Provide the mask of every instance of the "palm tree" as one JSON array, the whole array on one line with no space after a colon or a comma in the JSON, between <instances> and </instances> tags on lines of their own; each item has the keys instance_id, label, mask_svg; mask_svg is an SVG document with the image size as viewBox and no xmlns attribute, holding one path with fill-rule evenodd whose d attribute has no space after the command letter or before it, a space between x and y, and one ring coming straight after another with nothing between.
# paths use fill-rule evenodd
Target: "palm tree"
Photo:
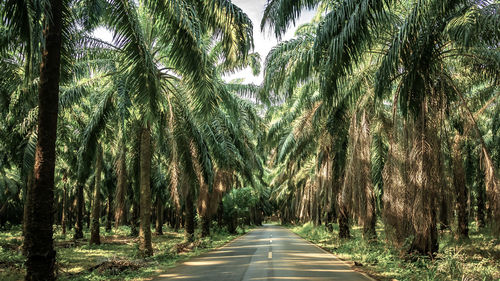
<instances>
[{"instance_id":1,"label":"palm tree","mask_svg":"<svg viewBox=\"0 0 500 281\"><path fill-rule=\"evenodd\" d=\"M45 8L50 14L45 15L48 19L43 33L45 41L40 70L40 78L38 94L38 134L34 167L34 178L32 187L28 189L29 195L26 203L28 211L26 221L25 245L27 256L26 266L27 270L26 280L55 280L54 272L55 266L55 251L53 247L52 232L53 217L52 212L54 181L56 132L58 111L61 50L62 45L63 1L59 0L51 0Z\"/></svg>"},{"instance_id":2,"label":"palm tree","mask_svg":"<svg viewBox=\"0 0 500 281\"><path fill-rule=\"evenodd\" d=\"M350 77L346 78L333 101L324 100L320 94L320 79L313 67L314 54L311 50L316 39L311 32L316 29L318 17L313 24L307 24L299 27L295 38L281 43L271 51L266 60L266 71L264 87L274 94L274 99L285 97L285 113L279 113L280 119L273 121L269 132L272 146L281 147L277 152L277 161L285 161L288 170L293 162L293 168L309 170L308 172L292 171L290 177L305 176L302 180L296 181L306 189L297 191L307 194L312 192L316 195L306 198L312 206L305 208L303 201L298 204L299 218L304 215L311 216L314 223L319 224L324 214L318 213L318 209L328 210L326 217L339 213L340 237L349 237L348 221L350 214L363 224L365 237L369 239L375 237L376 208L371 166L371 127L370 122L377 111L373 103L374 99L373 92L368 85L372 83L374 71L369 60L355 69ZM327 193L329 198L321 202L316 202ZM282 130L288 126L288 131L284 136ZM286 99L291 92L290 103ZM329 199L338 195L338 200ZM316 167L310 164L317 161ZM282 179L275 183L281 185ZM318 208L319 204L326 204ZM283 185L278 190L287 186Z\"/></svg>"},{"instance_id":3,"label":"palm tree","mask_svg":"<svg viewBox=\"0 0 500 281\"><path fill-rule=\"evenodd\" d=\"M174 66L176 71L195 89L206 89L210 91L200 92L206 94L214 89L207 88L210 82L206 80L206 69L199 67L199 62L204 60L200 46L200 34L211 28L221 31L224 52L228 61L232 60L236 61L239 55L245 57L251 45L251 22L242 11L228 1L212 1L200 3L181 1L162 3L142 3L138 8L133 1L112 1L109 5L109 14L105 23L115 32L115 44L124 52L123 61L127 67L122 70L128 79L127 84L132 95L134 104L141 108L141 135L140 178L141 226L140 231L141 249L145 255L152 255L150 226L151 198L150 186L151 170L151 133L152 127L158 116L157 111L162 108L161 104L166 101L165 92L169 92L169 81L175 80L161 64L165 66ZM152 14L154 18L146 17L146 14ZM198 16L191 16L196 11ZM176 32L181 29L185 32ZM207 105L214 104L208 101Z\"/></svg>"},{"instance_id":4,"label":"palm tree","mask_svg":"<svg viewBox=\"0 0 500 281\"><path fill-rule=\"evenodd\" d=\"M449 53L453 53L453 57L463 58L473 55L482 61L489 56L488 48L494 48L498 38L496 33L491 34L490 26L497 25L489 15L496 7L489 2L479 6L473 1L417 1L410 3L399 3L391 1L342 1L334 5L326 1L297 1L278 0L269 2L261 26L270 25L279 37L298 16L303 8L312 8L321 3L321 8L326 9L326 14L316 30L313 65L322 73L321 90L327 102L338 95L347 74L352 74L368 52L381 55L381 63L377 66L375 80L375 95L379 100L392 96L394 101L394 119L400 123L395 124L388 157L390 161L410 160L401 167L395 167L390 163L386 167L386 180L384 194L384 211L387 224L408 229L400 232L400 237L414 236L411 249L424 254L434 253L437 249L436 212L436 202L424 198L437 198L439 182L442 175L439 140L434 137L439 129L439 107L448 99L453 101L453 96L461 97L458 104L464 108L468 107L460 92L447 90L458 89L445 66ZM498 183L486 146L482 140L483 150L490 194L490 202L494 205ZM491 77L497 73L491 69L491 64L484 63L484 74ZM404 198L396 192L407 186L411 186L409 190L410 198ZM484 34L483 38L476 37L470 41L472 27L478 34ZM394 206L406 206L404 210L390 209ZM481 140L481 134L475 125L476 136ZM402 147L397 144L406 141L410 146ZM472 14L474 21L468 21ZM404 214L412 214L404 219ZM476 42L473 48L470 42Z\"/></svg>"}]
</instances>

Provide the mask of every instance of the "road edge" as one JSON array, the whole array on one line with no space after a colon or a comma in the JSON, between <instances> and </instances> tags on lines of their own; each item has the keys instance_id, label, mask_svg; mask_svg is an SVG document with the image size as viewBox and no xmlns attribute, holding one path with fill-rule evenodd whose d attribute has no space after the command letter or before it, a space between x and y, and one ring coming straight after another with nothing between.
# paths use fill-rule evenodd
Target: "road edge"
<instances>
[{"instance_id":1,"label":"road edge","mask_svg":"<svg viewBox=\"0 0 500 281\"><path fill-rule=\"evenodd\" d=\"M194 256L192 256L184 260L175 262L175 263L170 266L169 266L167 270L178 266L195 258L197 258L205 254L209 253L213 251L216 251L228 246L233 243L249 234L262 226L258 226L249 230L245 233L217 247L211 249L198 255ZM150 281L159 280L160 275L161 275L167 271L163 271L163 272L157 275L150 277L142 279L144 281Z\"/></svg>"},{"instance_id":2,"label":"road edge","mask_svg":"<svg viewBox=\"0 0 500 281\"><path fill-rule=\"evenodd\" d=\"M374 277L369 275L368 273L357 267L356 267L342 259L333 253L329 251L306 239L295 233L289 229L283 226L279 226L281 227L287 230L287 231L303 240L312 245L320 250L325 253L333 256L334 258L343 263L350 268L360 274L372 281L379 281L379 279L375 279Z\"/></svg>"}]
</instances>

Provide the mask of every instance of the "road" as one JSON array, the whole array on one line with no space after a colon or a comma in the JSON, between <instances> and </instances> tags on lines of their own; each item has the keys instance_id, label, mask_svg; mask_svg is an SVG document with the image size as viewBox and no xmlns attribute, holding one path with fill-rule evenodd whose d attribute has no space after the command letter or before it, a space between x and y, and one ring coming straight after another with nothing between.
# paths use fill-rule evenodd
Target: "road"
<instances>
[{"instance_id":1,"label":"road","mask_svg":"<svg viewBox=\"0 0 500 281\"><path fill-rule=\"evenodd\" d=\"M331 254L326 252L303 239L283 227L272 225L265 225L237 239L223 247L187 261L161 275L155 280L159 281L172 280L235 281L258 280L332 280L361 281L374 280L351 269L348 265Z\"/></svg>"}]
</instances>

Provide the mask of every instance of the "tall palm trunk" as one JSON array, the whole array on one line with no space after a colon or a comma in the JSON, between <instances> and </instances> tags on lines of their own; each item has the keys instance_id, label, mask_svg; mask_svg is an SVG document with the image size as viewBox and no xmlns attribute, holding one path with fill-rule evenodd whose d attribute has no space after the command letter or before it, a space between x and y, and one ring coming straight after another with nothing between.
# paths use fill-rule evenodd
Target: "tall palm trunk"
<instances>
[{"instance_id":1,"label":"tall palm trunk","mask_svg":"<svg viewBox=\"0 0 500 281\"><path fill-rule=\"evenodd\" d=\"M84 204L84 191L83 184L81 183L77 183L76 190L76 209L75 228L74 239L78 239L83 238L83 226Z\"/></svg>"},{"instance_id":2,"label":"tall palm trunk","mask_svg":"<svg viewBox=\"0 0 500 281\"><path fill-rule=\"evenodd\" d=\"M188 191L188 195L186 196L185 209L186 214L185 217L185 239L190 242L194 241L194 232L195 228L194 215L195 217L194 210L194 205L192 191Z\"/></svg>"},{"instance_id":3,"label":"tall palm trunk","mask_svg":"<svg viewBox=\"0 0 500 281\"><path fill-rule=\"evenodd\" d=\"M85 214L86 225L87 229L90 229L91 219L91 207L92 207L89 203L88 209L86 205L84 205L84 212L86 215ZM91 202L93 201L93 197L88 200ZM88 195L89 197L91 196L89 195Z\"/></svg>"},{"instance_id":4,"label":"tall palm trunk","mask_svg":"<svg viewBox=\"0 0 500 281\"><path fill-rule=\"evenodd\" d=\"M140 208L138 203L136 199L134 198L133 197L132 210L131 218L130 220L131 236L136 237L138 236L137 224L139 217L139 210Z\"/></svg>"},{"instance_id":5,"label":"tall palm trunk","mask_svg":"<svg viewBox=\"0 0 500 281\"><path fill-rule=\"evenodd\" d=\"M63 235L66 235L67 217L67 188L66 183L64 183L63 188L62 210L61 222L62 232Z\"/></svg>"},{"instance_id":6,"label":"tall palm trunk","mask_svg":"<svg viewBox=\"0 0 500 281\"><path fill-rule=\"evenodd\" d=\"M102 148L98 147L96 162L95 184L94 187L92 207L91 218L91 235L89 243L94 244L100 245L100 230L99 232L100 224L100 208L101 202L100 198L101 188L102 158L103 158L102 153Z\"/></svg>"},{"instance_id":7,"label":"tall palm trunk","mask_svg":"<svg viewBox=\"0 0 500 281\"><path fill-rule=\"evenodd\" d=\"M124 215L126 192L126 148L125 143L122 142L120 149L121 150L118 161L116 166L117 172L117 185L115 199L115 228L118 228L118 226L123 225L125 217Z\"/></svg>"},{"instance_id":8,"label":"tall palm trunk","mask_svg":"<svg viewBox=\"0 0 500 281\"><path fill-rule=\"evenodd\" d=\"M29 207L30 207L32 203L29 203L31 190L33 183L33 174L34 173L30 172L27 178L26 187L26 192L24 204L23 221L23 238L26 234L27 220L28 219ZM22 253L26 256L26 244L24 241L22 249ZM6 206L8 205L3 205Z\"/></svg>"},{"instance_id":9,"label":"tall palm trunk","mask_svg":"<svg viewBox=\"0 0 500 281\"><path fill-rule=\"evenodd\" d=\"M201 235L202 237L206 237L210 235L210 233L211 215L209 214L210 206L210 195L208 189L208 185L203 183L205 182L201 180L200 188L199 192L200 192L198 200L198 213L199 213L202 226L202 231Z\"/></svg>"},{"instance_id":10,"label":"tall palm trunk","mask_svg":"<svg viewBox=\"0 0 500 281\"><path fill-rule=\"evenodd\" d=\"M224 223L223 217L224 218L223 202L221 199L218 204L217 213L217 224L218 226L222 226Z\"/></svg>"},{"instance_id":11,"label":"tall palm trunk","mask_svg":"<svg viewBox=\"0 0 500 281\"><path fill-rule=\"evenodd\" d=\"M421 101L421 109L419 119L415 125L415 134L414 143L410 158L413 165L410 172L414 174L411 178L411 184L416 192L412 210L412 217L414 232L414 238L409 252L416 252L432 256L438 249L437 223L436 212L436 198L438 186L439 170L437 156L440 152L436 138L437 134L432 119L431 121L426 97Z\"/></svg>"},{"instance_id":12,"label":"tall palm trunk","mask_svg":"<svg viewBox=\"0 0 500 281\"><path fill-rule=\"evenodd\" d=\"M153 253L151 238L151 190L150 186L151 174L151 134L149 125L142 128L140 148L140 229L139 233L140 243L140 250L143 256L151 256Z\"/></svg>"},{"instance_id":13,"label":"tall palm trunk","mask_svg":"<svg viewBox=\"0 0 500 281\"><path fill-rule=\"evenodd\" d=\"M440 220L440 229L443 230L449 229L448 209L448 203L447 200L449 199L443 196L440 199L440 214L439 212Z\"/></svg>"},{"instance_id":14,"label":"tall palm trunk","mask_svg":"<svg viewBox=\"0 0 500 281\"><path fill-rule=\"evenodd\" d=\"M57 127L61 48L62 20L63 0L50 0L47 10L51 12L47 18L47 24L43 32L45 43L40 70L40 77L38 91L38 138L36 148L34 171L34 182L30 192L30 197L26 222L25 244L27 257L26 264L26 280L55 280L55 260L56 254L53 243L53 199L55 160L56 160L55 149Z\"/></svg>"},{"instance_id":15,"label":"tall palm trunk","mask_svg":"<svg viewBox=\"0 0 500 281\"><path fill-rule=\"evenodd\" d=\"M458 225L457 234L459 238L464 239L468 239L468 218L467 189L466 182L465 173L462 161L460 147L460 136L456 134L452 150L453 181L455 189L457 202L457 217Z\"/></svg>"},{"instance_id":16,"label":"tall palm trunk","mask_svg":"<svg viewBox=\"0 0 500 281\"><path fill-rule=\"evenodd\" d=\"M484 174L482 170L481 169L480 165L477 165L476 175L477 187L477 205L476 220L478 228L484 228L486 225L485 217L486 211L486 192L484 182Z\"/></svg>"},{"instance_id":17,"label":"tall palm trunk","mask_svg":"<svg viewBox=\"0 0 500 281\"><path fill-rule=\"evenodd\" d=\"M112 195L111 190L108 190L107 202L106 211L106 220L105 229L107 233L111 232L113 215L112 212Z\"/></svg>"},{"instance_id":18,"label":"tall palm trunk","mask_svg":"<svg viewBox=\"0 0 500 281\"><path fill-rule=\"evenodd\" d=\"M346 207L341 203L342 204L339 204L340 207L338 219L339 229L339 238L350 238L349 220L348 211Z\"/></svg>"},{"instance_id":19,"label":"tall palm trunk","mask_svg":"<svg viewBox=\"0 0 500 281\"><path fill-rule=\"evenodd\" d=\"M210 196L209 187L204 177L202 165L199 161L198 149L192 140L190 146L190 151L193 164L193 168L195 172L198 182L199 190L197 206L197 210L201 220L202 226L202 231L201 236L206 237L210 235L210 229L211 217L209 213L210 207Z\"/></svg>"},{"instance_id":20,"label":"tall palm trunk","mask_svg":"<svg viewBox=\"0 0 500 281\"><path fill-rule=\"evenodd\" d=\"M164 220L163 221L164 213L163 202L161 196L158 195L157 197L156 206L156 229L155 233L158 235L163 235L163 229L162 231L163 226Z\"/></svg>"}]
</instances>

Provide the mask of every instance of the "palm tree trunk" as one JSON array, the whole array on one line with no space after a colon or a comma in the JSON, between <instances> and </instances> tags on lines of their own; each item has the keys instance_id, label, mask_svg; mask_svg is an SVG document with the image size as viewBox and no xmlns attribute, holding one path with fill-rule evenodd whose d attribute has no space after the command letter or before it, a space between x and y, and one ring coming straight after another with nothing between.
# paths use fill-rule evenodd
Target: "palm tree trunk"
<instances>
[{"instance_id":1,"label":"palm tree trunk","mask_svg":"<svg viewBox=\"0 0 500 281\"><path fill-rule=\"evenodd\" d=\"M195 228L194 215L194 205L192 191L189 191L187 197L186 195L185 209L186 207L185 213L186 211L185 220L185 240L190 242L194 241L194 232Z\"/></svg>"},{"instance_id":2,"label":"palm tree trunk","mask_svg":"<svg viewBox=\"0 0 500 281\"><path fill-rule=\"evenodd\" d=\"M108 194L106 210L106 220L105 229L107 233L111 232L113 215L112 210L112 195L111 190L108 190Z\"/></svg>"},{"instance_id":3,"label":"palm tree trunk","mask_svg":"<svg viewBox=\"0 0 500 281\"><path fill-rule=\"evenodd\" d=\"M84 203L84 195L83 184L79 183L77 183L76 190L76 209L75 228L74 239L78 239L83 238L83 225Z\"/></svg>"},{"instance_id":4,"label":"palm tree trunk","mask_svg":"<svg viewBox=\"0 0 500 281\"><path fill-rule=\"evenodd\" d=\"M88 206L88 209L86 205L84 205L84 211L86 215L85 217L87 230L88 229L90 229L91 217L91 205ZM93 197L88 199L91 203L93 201ZM88 196L90 197L89 193Z\"/></svg>"},{"instance_id":5,"label":"palm tree trunk","mask_svg":"<svg viewBox=\"0 0 500 281\"><path fill-rule=\"evenodd\" d=\"M163 229L162 231L163 225L163 214L164 212L163 203L161 199L161 196L158 195L157 197L156 206L156 232L155 230L156 235L163 235Z\"/></svg>"},{"instance_id":6,"label":"palm tree trunk","mask_svg":"<svg viewBox=\"0 0 500 281\"><path fill-rule=\"evenodd\" d=\"M137 223L139 216L139 210L140 208L138 203L136 199L135 201L135 197L132 204L132 213L130 221L131 234L130 235L134 237L136 237L138 236Z\"/></svg>"},{"instance_id":7,"label":"palm tree trunk","mask_svg":"<svg viewBox=\"0 0 500 281\"><path fill-rule=\"evenodd\" d=\"M348 211L346 207L339 203L340 207L338 219L339 229L339 238L350 238L349 220Z\"/></svg>"},{"instance_id":8,"label":"palm tree trunk","mask_svg":"<svg viewBox=\"0 0 500 281\"><path fill-rule=\"evenodd\" d=\"M151 134L149 126L143 127L141 135L140 152L140 229L139 233L140 243L140 250L143 256L151 256L153 253L151 238L151 190L150 186L151 174Z\"/></svg>"},{"instance_id":9,"label":"palm tree trunk","mask_svg":"<svg viewBox=\"0 0 500 281\"><path fill-rule=\"evenodd\" d=\"M26 234L26 230L29 208L29 207L33 203L29 203L31 190L33 183L33 174L34 173L30 172L27 179L26 188L26 193L24 205L23 224L23 238ZM24 256L26 256L26 243L23 243L22 251Z\"/></svg>"},{"instance_id":10,"label":"palm tree trunk","mask_svg":"<svg viewBox=\"0 0 500 281\"><path fill-rule=\"evenodd\" d=\"M333 232L333 225L337 218L336 215L334 207L333 206L331 210L327 212L327 216L326 219L325 224L327 228L330 232Z\"/></svg>"},{"instance_id":11,"label":"palm tree trunk","mask_svg":"<svg viewBox=\"0 0 500 281\"><path fill-rule=\"evenodd\" d=\"M47 24L43 32L45 40L45 45L42 54L42 61L40 69L40 77L38 91L38 138L36 148L34 171L34 182L30 192L30 197L26 222L25 242L27 255L25 280L55 280L55 262L56 254L53 243L53 199L55 160L56 160L55 149L57 127L61 48L62 20L63 0L50 0L50 6L47 7L51 14L48 18Z\"/></svg>"},{"instance_id":12,"label":"palm tree trunk","mask_svg":"<svg viewBox=\"0 0 500 281\"><path fill-rule=\"evenodd\" d=\"M366 191L367 193L367 208L366 213L367 211L367 217L365 222L363 226L363 237L366 239L371 240L376 239L377 235L376 234L376 216L375 197L373 191L373 189L368 189L368 187Z\"/></svg>"},{"instance_id":13,"label":"palm tree trunk","mask_svg":"<svg viewBox=\"0 0 500 281\"><path fill-rule=\"evenodd\" d=\"M223 203L221 199L218 204L217 213L217 224L220 228L222 226L224 222L223 219L224 216Z\"/></svg>"},{"instance_id":14,"label":"palm tree trunk","mask_svg":"<svg viewBox=\"0 0 500 281\"><path fill-rule=\"evenodd\" d=\"M414 232L414 237L410 248L410 252L416 252L423 255L433 256L438 250L437 221L435 201L437 187L439 182L434 174L438 167L437 154L440 153L436 139L437 134L435 130L436 125L432 124L433 120L428 117L428 109L427 100L425 97L421 103L421 109L419 119L415 126L415 134L414 143L411 156L413 166L410 172L414 173L412 177L411 185L415 188L416 194L413 204L413 213L412 217Z\"/></svg>"},{"instance_id":15,"label":"palm tree trunk","mask_svg":"<svg viewBox=\"0 0 500 281\"><path fill-rule=\"evenodd\" d=\"M67 216L67 190L66 183L64 183L63 188L62 210L61 224L62 230L62 234L65 235L66 235Z\"/></svg>"},{"instance_id":16,"label":"palm tree trunk","mask_svg":"<svg viewBox=\"0 0 500 281\"><path fill-rule=\"evenodd\" d=\"M477 205L476 220L478 228L484 228L486 225L485 217L486 211L486 203L485 205L486 197L486 192L484 182L484 174L480 167L480 165L477 165L476 179L477 183Z\"/></svg>"},{"instance_id":17,"label":"palm tree trunk","mask_svg":"<svg viewBox=\"0 0 500 281\"><path fill-rule=\"evenodd\" d=\"M452 150L453 179L453 183L455 187L457 202L457 215L458 225L457 234L459 238L464 239L468 239L468 220L467 191L465 172L463 166L461 155L460 146L460 136L456 134Z\"/></svg>"},{"instance_id":18,"label":"palm tree trunk","mask_svg":"<svg viewBox=\"0 0 500 281\"><path fill-rule=\"evenodd\" d=\"M208 189L208 185L204 184L200 184L200 192L198 200L198 212L200 216L202 226L202 230L201 237L208 237L210 234L210 229L211 217L209 213L210 207L210 195Z\"/></svg>"},{"instance_id":19,"label":"palm tree trunk","mask_svg":"<svg viewBox=\"0 0 500 281\"><path fill-rule=\"evenodd\" d=\"M102 148L98 147L96 163L95 183L94 187L92 207L91 220L91 235L89 243L94 244L100 245L100 230L99 232L100 224L100 207L101 203L100 198L101 188L102 158L103 158L102 153Z\"/></svg>"},{"instance_id":20,"label":"palm tree trunk","mask_svg":"<svg viewBox=\"0 0 500 281\"><path fill-rule=\"evenodd\" d=\"M124 218L125 218L124 214L126 193L126 147L123 142L121 145L121 150L118 161L116 166L117 170L117 186L115 200L115 228L118 228L119 226L124 224Z\"/></svg>"},{"instance_id":21,"label":"palm tree trunk","mask_svg":"<svg viewBox=\"0 0 500 281\"><path fill-rule=\"evenodd\" d=\"M448 207L447 199L443 196L440 200L440 214L439 212L440 220L440 229L443 230L449 229Z\"/></svg>"}]
</instances>

